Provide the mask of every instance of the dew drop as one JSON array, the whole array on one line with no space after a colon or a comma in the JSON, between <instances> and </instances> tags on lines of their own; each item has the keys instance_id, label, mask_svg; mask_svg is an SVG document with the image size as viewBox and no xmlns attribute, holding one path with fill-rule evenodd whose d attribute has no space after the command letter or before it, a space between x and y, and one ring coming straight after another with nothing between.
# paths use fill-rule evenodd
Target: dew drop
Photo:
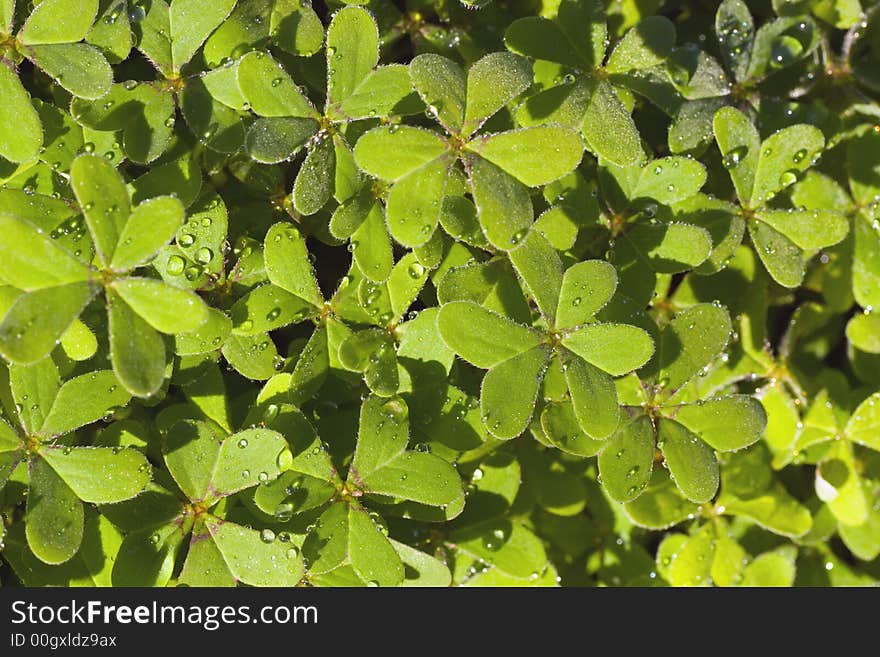
<instances>
[{"instance_id":1,"label":"dew drop","mask_svg":"<svg viewBox=\"0 0 880 657\"><path fill-rule=\"evenodd\" d=\"M185 262L182 257L174 255L168 258L167 262L166 269L169 274L177 276L183 273L185 266Z\"/></svg>"},{"instance_id":2,"label":"dew drop","mask_svg":"<svg viewBox=\"0 0 880 657\"><path fill-rule=\"evenodd\" d=\"M128 12L128 18L130 22L135 23L141 22L146 16L146 12L143 6L139 4L134 4L129 7Z\"/></svg>"},{"instance_id":3,"label":"dew drop","mask_svg":"<svg viewBox=\"0 0 880 657\"><path fill-rule=\"evenodd\" d=\"M790 170L784 172L780 177L780 183L783 187L787 187L793 184L797 181L797 174L794 170Z\"/></svg>"},{"instance_id":4,"label":"dew drop","mask_svg":"<svg viewBox=\"0 0 880 657\"><path fill-rule=\"evenodd\" d=\"M790 65L796 61L804 52L804 46L799 40L791 36L786 35L782 35L773 40L770 49L770 65L774 68L782 68Z\"/></svg>"},{"instance_id":5,"label":"dew drop","mask_svg":"<svg viewBox=\"0 0 880 657\"><path fill-rule=\"evenodd\" d=\"M496 551L501 548L506 538L504 530L500 528L496 528L488 535L483 540L484 547L488 550L492 551Z\"/></svg>"},{"instance_id":6,"label":"dew drop","mask_svg":"<svg viewBox=\"0 0 880 657\"><path fill-rule=\"evenodd\" d=\"M196 254L196 261L204 265L209 264L213 258L213 254L212 250L206 247L202 247Z\"/></svg>"}]
</instances>

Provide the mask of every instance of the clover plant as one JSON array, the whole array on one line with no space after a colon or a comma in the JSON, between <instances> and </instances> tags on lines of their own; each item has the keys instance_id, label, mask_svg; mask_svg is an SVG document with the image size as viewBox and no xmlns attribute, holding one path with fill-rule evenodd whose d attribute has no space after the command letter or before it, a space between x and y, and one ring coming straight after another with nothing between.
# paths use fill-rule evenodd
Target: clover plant
<instances>
[{"instance_id":1,"label":"clover plant","mask_svg":"<svg viewBox=\"0 0 880 657\"><path fill-rule=\"evenodd\" d=\"M876 586L880 571L880 87L880 4L875 0L670 0L452 1L236 0L0 0L0 582L15 586Z\"/></svg>"}]
</instances>

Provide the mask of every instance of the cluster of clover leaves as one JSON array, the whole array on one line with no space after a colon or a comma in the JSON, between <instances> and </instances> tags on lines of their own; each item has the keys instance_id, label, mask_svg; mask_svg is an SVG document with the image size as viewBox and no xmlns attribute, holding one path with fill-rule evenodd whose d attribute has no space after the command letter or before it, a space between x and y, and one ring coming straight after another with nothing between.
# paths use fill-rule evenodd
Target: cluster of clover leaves
<instances>
[{"instance_id":1,"label":"cluster of clover leaves","mask_svg":"<svg viewBox=\"0 0 880 657\"><path fill-rule=\"evenodd\" d=\"M880 178L880 10L875 0L775 0L761 3L564 0L529 6L499 2L232 0L0 0L0 578L25 585L207 586L808 585L872 584L880 575Z\"/></svg>"}]
</instances>

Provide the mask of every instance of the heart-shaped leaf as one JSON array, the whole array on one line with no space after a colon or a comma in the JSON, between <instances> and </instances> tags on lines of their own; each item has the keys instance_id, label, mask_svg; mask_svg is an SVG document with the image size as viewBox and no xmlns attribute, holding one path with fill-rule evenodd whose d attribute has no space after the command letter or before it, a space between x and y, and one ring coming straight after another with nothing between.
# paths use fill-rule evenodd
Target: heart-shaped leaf
<instances>
[{"instance_id":1,"label":"heart-shaped leaf","mask_svg":"<svg viewBox=\"0 0 880 657\"><path fill-rule=\"evenodd\" d=\"M714 497L719 485L720 478L718 464L712 449L684 426L675 421L663 418L659 423L658 432L658 446L662 452L666 463L677 487L690 500L697 503L704 503Z\"/></svg>"},{"instance_id":2,"label":"heart-shaped leaf","mask_svg":"<svg viewBox=\"0 0 880 657\"><path fill-rule=\"evenodd\" d=\"M140 451L130 448L126 449L93 447L43 447L38 451L42 458L80 500L98 504L110 504L133 498L141 492L149 481L151 476L151 468L146 458Z\"/></svg>"},{"instance_id":3,"label":"heart-shaped leaf","mask_svg":"<svg viewBox=\"0 0 880 657\"><path fill-rule=\"evenodd\" d=\"M34 458L28 463L29 479L25 528L29 547L40 560L49 564L60 564L70 559L79 548L83 538L84 514L82 505L74 492L43 458Z\"/></svg>"}]
</instances>

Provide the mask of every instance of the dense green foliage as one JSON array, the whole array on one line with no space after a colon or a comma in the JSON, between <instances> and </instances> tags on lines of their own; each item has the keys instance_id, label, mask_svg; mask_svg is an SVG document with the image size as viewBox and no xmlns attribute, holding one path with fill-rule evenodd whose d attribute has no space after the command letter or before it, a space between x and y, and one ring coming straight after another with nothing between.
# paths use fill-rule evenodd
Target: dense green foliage
<instances>
[{"instance_id":1,"label":"dense green foliage","mask_svg":"<svg viewBox=\"0 0 880 657\"><path fill-rule=\"evenodd\" d=\"M298 0L0 0L0 577L6 585L490 586L871 584L880 578L880 192L880 5L876 0L491 0L370 0L366 3Z\"/></svg>"}]
</instances>

